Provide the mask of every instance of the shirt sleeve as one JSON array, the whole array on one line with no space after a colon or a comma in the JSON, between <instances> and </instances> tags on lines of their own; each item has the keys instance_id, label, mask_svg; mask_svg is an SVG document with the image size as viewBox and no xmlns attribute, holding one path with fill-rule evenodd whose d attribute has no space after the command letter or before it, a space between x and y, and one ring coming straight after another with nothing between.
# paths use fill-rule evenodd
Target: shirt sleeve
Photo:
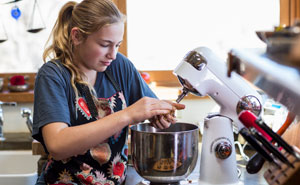
<instances>
[{"instance_id":1,"label":"shirt sleeve","mask_svg":"<svg viewBox=\"0 0 300 185\"><path fill-rule=\"evenodd\" d=\"M66 83L63 78L61 74L59 74L59 68L55 70L54 66L49 67L49 66L43 66L40 70L38 74L35 82L34 97L34 103L33 126L33 132L32 134L33 138L39 141L43 144L43 139L41 131L41 128L47 124L55 122L62 122L70 124L70 112L68 103L68 99L66 91Z\"/></svg>"},{"instance_id":2,"label":"shirt sleeve","mask_svg":"<svg viewBox=\"0 0 300 185\"><path fill-rule=\"evenodd\" d=\"M152 91L148 85L141 76L138 70L133 66L132 71L132 79L130 85L129 105L137 101L141 98L146 96L149 97L157 98L157 97L153 91Z\"/></svg>"},{"instance_id":3,"label":"shirt sleeve","mask_svg":"<svg viewBox=\"0 0 300 185\"><path fill-rule=\"evenodd\" d=\"M144 80L141 76L138 70L137 70L132 62L124 56L120 55L122 60L120 62L121 68L119 76L122 76L122 83L125 90L126 97L128 105L129 106L137 101L141 98L146 96L149 97L157 98L157 97Z\"/></svg>"}]
</instances>

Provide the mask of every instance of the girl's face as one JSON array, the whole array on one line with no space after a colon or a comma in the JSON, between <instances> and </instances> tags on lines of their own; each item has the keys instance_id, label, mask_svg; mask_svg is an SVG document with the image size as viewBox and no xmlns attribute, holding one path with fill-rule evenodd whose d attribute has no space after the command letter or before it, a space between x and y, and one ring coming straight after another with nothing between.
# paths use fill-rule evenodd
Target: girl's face
<instances>
[{"instance_id":1,"label":"girl's face","mask_svg":"<svg viewBox=\"0 0 300 185\"><path fill-rule=\"evenodd\" d=\"M116 57L118 50L123 39L124 29L124 22L119 22L110 25L106 25L96 32L95 32L90 35L84 40L80 39L79 35L76 36L76 31L75 34L71 33L72 35L73 43L75 47L74 59L76 65L84 72L88 72L92 70L96 71L101 72L105 71L106 69Z\"/></svg>"}]
</instances>

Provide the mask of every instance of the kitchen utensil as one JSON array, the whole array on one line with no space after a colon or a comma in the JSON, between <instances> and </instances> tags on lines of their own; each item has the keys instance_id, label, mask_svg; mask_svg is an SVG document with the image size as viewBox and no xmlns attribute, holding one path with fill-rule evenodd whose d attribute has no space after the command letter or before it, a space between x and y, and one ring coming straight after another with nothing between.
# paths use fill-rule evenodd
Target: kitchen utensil
<instances>
[{"instance_id":1,"label":"kitchen utensil","mask_svg":"<svg viewBox=\"0 0 300 185\"><path fill-rule=\"evenodd\" d=\"M180 102L189 92L190 91L186 88L183 88L182 92L178 97L176 100L176 103L180 103Z\"/></svg>"},{"instance_id":2,"label":"kitchen utensil","mask_svg":"<svg viewBox=\"0 0 300 185\"><path fill-rule=\"evenodd\" d=\"M289 112L285 121L282 126L281 126L277 132L278 135L282 135L291 124L291 122L292 124L296 116L294 113L290 112Z\"/></svg>"},{"instance_id":3,"label":"kitchen utensil","mask_svg":"<svg viewBox=\"0 0 300 185\"><path fill-rule=\"evenodd\" d=\"M269 127L267 126L261 118L258 118L255 122L269 135L274 139L271 140L275 142L279 145L285 149L288 153L293 154L294 154L294 149L285 141L276 133Z\"/></svg>"},{"instance_id":4,"label":"kitchen utensil","mask_svg":"<svg viewBox=\"0 0 300 185\"><path fill-rule=\"evenodd\" d=\"M298 160L300 159L299 156L289 144L276 133L264 123L264 122L261 118L257 117L252 113L248 111L242 111L239 117L243 117L244 118L240 121L246 122L250 122L245 125L247 125L256 124L268 134L272 139L271 141L269 140L270 141L265 140L265 141L270 142L272 141L278 145L278 147L282 147L281 153L282 151L287 153L290 155L294 155L297 159ZM267 144L261 140L260 140L263 146L269 150L273 155L270 157L279 159L282 158L278 156L271 148L271 151ZM291 166L293 167L292 162L287 161L289 162L284 161L287 159L280 160L286 165ZM284 152L282 156L285 158L287 158L287 156ZM256 122L254 123L249 123L251 122ZM247 118L249 119L244 119Z\"/></svg>"},{"instance_id":5,"label":"kitchen utensil","mask_svg":"<svg viewBox=\"0 0 300 185\"><path fill-rule=\"evenodd\" d=\"M241 129L239 133L243 136L246 141L266 160L273 164L277 165L278 167L279 165L274 159L257 141L249 132L248 129L244 128L242 129Z\"/></svg>"},{"instance_id":6,"label":"kitchen utensil","mask_svg":"<svg viewBox=\"0 0 300 185\"><path fill-rule=\"evenodd\" d=\"M14 75L14 76L7 78L9 79L8 88L11 92L22 92L27 91L29 87L28 83L26 83L26 80L28 80L28 76L18 75Z\"/></svg>"},{"instance_id":7,"label":"kitchen utensil","mask_svg":"<svg viewBox=\"0 0 300 185\"><path fill-rule=\"evenodd\" d=\"M29 86L27 83L23 85L11 85L9 82L8 84L8 89L12 92L23 92L28 90Z\"/></svg>"},{"instance_id":8,"label":"kitchen utensil","mask_svg":"<svg viewBox=\"0 0 300 185\"><path fill-rule=\"evenodd\" d=\"M148 123L139 124L131 127L131 149L133 165L139 175L145 179L149 180L153 184L167 183L168 184L175 184L184 179L193 171L196 165L198 153L199 129L197 125L179 122L171 125L168 129L158 129L153 127Z\"/></svg>"},{"instance_id":9,"label":"kitchen utensil","mask_svg":"<svg viewBox=\"0 0 300 185\"><path fill-rule=\"evenodd\" d=\"M261 128L256 124L255 119L256 121L256 116L248 116L251 114L247 114L246 111L242 111L239 115L239 120L244 124L246 128L250 129L252 127L256 129L265 137L270 141L273 139Z\"/></svg>"},{"instance_id":10,"label":"kitchen utensil","mask_svg":"<svg viewBox=\"0 0 300 185\"><path fill-rule=\"evenodd\" d=\"M246 169L248 173L253 174L258 172L262 167L265 161L263 157L257 153L255 153L248 162L246 166ZM277 134L281 136L291 124L294 120L296 115L294 113L290 112L289 112L285 121L282 126L281 126L277 132Z\"/></svg>"},{"instance_id":11,"label":"kitchen utensil","mask_svg":"<svg viewBox=\"0 0 300 185\"><path fill-rule=\"evenodd\" d=\"M278 159L282 162L287 164L290 165L292 164L290 163L289 163L288 159L280 152L278 148L271 144L271 142L270 142L261 134L254 128L252 127L251 129L250 127L250 131L255 138L262 143L264 147Z\"/></svg>"}]
</instances>

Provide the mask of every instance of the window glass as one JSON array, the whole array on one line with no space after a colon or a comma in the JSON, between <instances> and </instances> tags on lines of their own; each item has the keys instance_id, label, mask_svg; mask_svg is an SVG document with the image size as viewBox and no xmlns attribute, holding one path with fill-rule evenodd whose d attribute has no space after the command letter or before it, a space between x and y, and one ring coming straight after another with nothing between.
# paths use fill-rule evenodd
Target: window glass
<instances>
[{"instance_id":1,"label":"window glass","mask_svg":"<svg viewBox=\"0 0 300 185\"><path fill-rule=\"evenodd\" d=\"M226 60L227 52L232 48L244 48L263 47L266 45L256 37L255 31L262 30L273 30L274 26L279 26L279 0L177 0L127 0L128 45L128 56L139 70L173 70L188 51L200 46L208 47L223 59Z\"/></svg>"}]
</instances>

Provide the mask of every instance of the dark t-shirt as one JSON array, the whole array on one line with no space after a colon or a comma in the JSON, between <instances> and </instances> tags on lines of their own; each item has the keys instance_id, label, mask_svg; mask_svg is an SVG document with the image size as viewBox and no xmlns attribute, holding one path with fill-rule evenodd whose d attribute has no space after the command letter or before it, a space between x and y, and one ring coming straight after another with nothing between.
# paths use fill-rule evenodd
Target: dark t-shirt
<instances>
[{"instance_id":1,"label":"dark t-shirt","mask_svg":"<svg viewBox=\"0 0 300 185\"><path fill-rule=\"evenodd\" d=\"M55 122L63 122L71 126L81 125L103 117L123 109L145 96L156 97L141 77L139 73L130 61L125 57L118 53L116 58L107 69L113 77L118 87L115 87L104 72L98 72L96 82L94 88L97 95L97 100L95 103L98 110L98 118L93 118L88 108L86 99L79 90L79 97L76 99L70 80L70 72L59 61L53 62L48 62L42 66L37 74L34 97L33 137L44 145L41 129L44 125ZM87 151L84 155L79 155L63 160L57 161L50 158L43 173L46 183L53 184L118 184L123 182L126 176L127 152L128 147L127 143L128 127L124 129L110 137L105 141Z\"/></svg>"}]
</instances>

